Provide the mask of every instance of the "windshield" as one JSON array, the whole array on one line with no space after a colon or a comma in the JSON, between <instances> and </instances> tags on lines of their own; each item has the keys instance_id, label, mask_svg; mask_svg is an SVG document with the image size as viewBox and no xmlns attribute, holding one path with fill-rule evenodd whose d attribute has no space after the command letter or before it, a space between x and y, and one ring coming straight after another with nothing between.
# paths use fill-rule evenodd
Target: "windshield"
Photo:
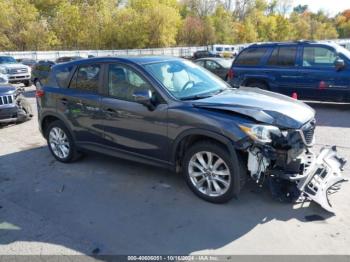
<instances>
[{"instance_id":1,"label":"windshield","mask_svg":"<svg viewBox=\"0 0 350 262\"><path fill-rule=\"evenodd\" d=\"M182 100L191 99L198 99L212 95L230 87L223 81L211 73L189 61L181 60L176 61L169 61L144 65L145 69L164 85L164 87L173 95L177 98Z\"/></svg>"},{"instance_id":2,"label":"windshield","mask_svg":"<svg viewBox=\"0 0 350 262\"><path fill-rule=\"evenodd\" d=\"M0 64L4 64L8 63L12 64L13 63L17 63L17 61L12 57L0 57Z\"/></svg>"},{"instance_id":3,"label":"windshield","mask_svg":"<svg viewBox=\"0 0 350 262\"><path fill-rule=\"evenodd\" d=\"M337 52L340 53L341 53L345 56L350 60L350 51L347 49L339 45L337 48Z\"/></svg>"}]
</instances>

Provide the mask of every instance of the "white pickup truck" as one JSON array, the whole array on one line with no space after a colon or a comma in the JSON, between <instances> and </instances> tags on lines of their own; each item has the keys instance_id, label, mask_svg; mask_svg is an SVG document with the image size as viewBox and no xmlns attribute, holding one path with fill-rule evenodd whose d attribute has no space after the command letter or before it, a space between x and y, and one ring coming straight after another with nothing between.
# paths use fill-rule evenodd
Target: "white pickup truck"
<instances>
[{"instance_id":1,"label":"white pickup truck","mask_svg":"<svg viewBox=\"0 0 350 262\"><path fill-rule=\"evenodd\" d=\"M9 56L0 56L0 74L6 76L9 83L22 83L26 86L30 86L31 84L31 68L28 66L18 63L13 57Z\"/></svg>"}]
</instances>

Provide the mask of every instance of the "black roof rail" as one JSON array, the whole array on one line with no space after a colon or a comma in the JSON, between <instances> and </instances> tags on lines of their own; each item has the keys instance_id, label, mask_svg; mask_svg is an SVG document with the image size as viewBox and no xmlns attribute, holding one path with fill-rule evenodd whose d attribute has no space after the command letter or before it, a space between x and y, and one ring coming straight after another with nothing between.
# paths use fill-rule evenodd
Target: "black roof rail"
<instances>
[{"instance_id":1,"label":"black roof rail","mask_svg":"<svg viewBox=\"0 0 350 262\"><path fill-rule=\"evenodd\" d=\"M254 43L250 45L249 46L249 47L269 45L282 45L291 44L308 43L317 43L317 41L311 40L297 40L293 41L277 42L260 42Z\"/></svg>"}]
</instances>

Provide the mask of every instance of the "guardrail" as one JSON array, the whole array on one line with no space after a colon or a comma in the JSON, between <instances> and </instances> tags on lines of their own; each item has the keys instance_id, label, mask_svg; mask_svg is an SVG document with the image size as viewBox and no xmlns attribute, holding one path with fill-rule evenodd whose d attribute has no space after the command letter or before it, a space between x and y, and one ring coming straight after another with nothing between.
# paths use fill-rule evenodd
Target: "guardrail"
<instances>
[{"instance_id":1,"label":"guardrail","mask_svg":"<svg viewBox=\"0 0 350 262\"><path fill-rule=\"evenodd\" d=\"M69 56L79 56L83 57L94 56L123 56L156 55L161 55L181 57L188 57L192 56L194 52L202 50L206 50L209 48L206 46L201 46L197 47L183 47L163 48L141 49L110 50L85 50L63 51L16 51L0 52L0 55L7 55L15 57L17 59L25 58L39 60L55 60L60 57ZM333 40L323 40L326 41L332 41L341 44L350 46L350 39L335 39ZM251 44L240 44L238 45L234 45L237 50L239 50Z\"/></svg>"}]
</instances>

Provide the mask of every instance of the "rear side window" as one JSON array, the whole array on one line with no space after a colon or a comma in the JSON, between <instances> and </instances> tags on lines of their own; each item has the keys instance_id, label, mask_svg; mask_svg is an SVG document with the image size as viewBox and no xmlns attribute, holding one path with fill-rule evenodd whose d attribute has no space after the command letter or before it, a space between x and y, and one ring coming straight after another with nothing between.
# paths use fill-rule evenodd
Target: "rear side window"
<instances>
[{"instance_id":1,"label":"rear side window","mask_svg":"<svg viewBox=\"0 0 350 262\"><path fill-rule=\"evenodd\" d=\"M205 61L203 60L199 60L201 61L196 61L195 63L200 66L204 67L205 63Z\"/></svg>"},{"instance_id":2,"label":"rear side window","mask_svg":"<svg viewBox=\"0 0 350 262\"><path fill-rule=\"evenodd\" d=\"M69 80L69 76L70 76L72 69L73 71L73 66L71 65L66 65L68 66L63 66L56 69L55 70L55 75L56 81L59 87L64 88L65 88L68 86L70 78Z\"/></svg>"},{"instance_id":3,"label":"rear side window","mask_svg":"<svg viewBox=\"0 0 350 262\"><path fill-rule=\"evenodd\" d=\"M234 64L239 65L245 65L254 66L260 64L260 62L262 58L265 54L267 50L267 48L250 48L243 51L236 60Z\"/></svg>"},{"instance_id":4,"label":"rear side window","mask_svg":"<svg viewBox=\"0 0 350 262\"><path fill-rule=\"evenodd\" d=\"M279 47L275 48L268 62L268 65L273 66L287 67L291 67L295 66L296 60L297 48L296 46L293 46L289 47Z\"/></svg>"},{"instance_id":5,"label":"rear side window","mask_svg":"<svg viewBox=\"0 0 350 262\"><path fill-rule=\"evenodd\" d=\"M78 68L74 74L74 75L70 84L70 88L78 89L82 91L97 93L98 91L99 84L99 80L101 75L101 65L97 64L91 64L87 65L83 65Z\"/></svg>"},{"instance_id":6,"label":"rear side window","mask_svg":"<svg viewBox=\"0 0 350 262\"><path fill-rule=\"evenodd\" d=\"M329 49L322 47L304 47L303 58L303 66L306 67L316 66L329 67L333 67L336 59L337 59L337 54L333 51Z\"/></svg>"}]
</instances>

